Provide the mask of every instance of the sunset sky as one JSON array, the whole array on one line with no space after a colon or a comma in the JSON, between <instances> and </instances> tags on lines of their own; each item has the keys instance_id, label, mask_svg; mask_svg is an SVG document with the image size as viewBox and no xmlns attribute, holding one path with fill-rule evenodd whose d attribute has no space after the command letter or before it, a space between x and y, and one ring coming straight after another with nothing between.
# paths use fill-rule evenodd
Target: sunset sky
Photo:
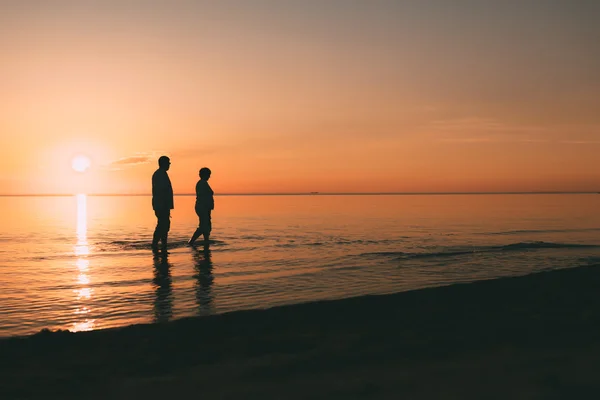
<instances>
[{"instance_id":1,"label":"sunset sky","mask_svg":"<svg viewBox=\"0 0 600 400\"><path fill-rule=\"evenodd\" d=\"M164 154L172 157L170 175L176 193L193 193L199 167L208 166L213 170L211 183L216 193L299 192L600 191L600 1L538 1L242 0L196 1L0 1L0 194L89 193L149 193L157 158ZM70 163L77 154L91 158L92 165L84 174L74 171Z\"/></svg>"}]
</instances>

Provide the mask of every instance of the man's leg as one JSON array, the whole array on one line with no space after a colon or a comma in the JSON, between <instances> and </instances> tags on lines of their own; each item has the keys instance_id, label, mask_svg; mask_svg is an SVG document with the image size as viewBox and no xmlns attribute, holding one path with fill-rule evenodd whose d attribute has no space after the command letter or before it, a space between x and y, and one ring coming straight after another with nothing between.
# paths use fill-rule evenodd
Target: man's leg
<instances>
[{"instance_id":1,"label":"man's leg","mask_svg":"<svg viewBox=\"0 0 600 400\"><path fill-rule=\"evenodd\" d=\"M170 231L170 210L167 210L162 213L161 213L163 217L162 225L161 238L161 246L164 251L168 250L167 249L168 232Z\"/></svg>"},{"instance_id":2,"label":"man's leg","mask_svg":"<svg viewBox=\"0 0 600 400\"><path fill-rule=\"evenodd\" d=\"M153 251L158 249L158 242L161 241L162 248L166 250L168 234L170 227L170 210L156 210L155 214L157 218L157 225L154 232L152 246Z\"/></svg>"},{"instance_id":3,"label":"man's leg","mask_svg":"<svg viewBox=\"0 0 600 400\"><path fill-rule=\"evenodd\" d=\"M153 251L157 251L158 249L158 243L161 238L162 234L161 232L162 228L161 217L159 212L155 210L155 214L157 218L157 224L155 228L153 236L152 244L151 246Z\"/></svg>"}]
</instances>

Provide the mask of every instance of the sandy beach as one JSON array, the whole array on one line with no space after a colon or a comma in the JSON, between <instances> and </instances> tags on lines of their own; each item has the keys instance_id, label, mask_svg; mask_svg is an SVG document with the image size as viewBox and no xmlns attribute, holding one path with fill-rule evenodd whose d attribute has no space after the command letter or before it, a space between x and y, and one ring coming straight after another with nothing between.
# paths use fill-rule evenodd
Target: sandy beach
<instances>
[{"instance_id":1,"label":"sandy beach","mask_svg":"<svg viewBox=\"0 0 600 400\"><path fill-rule=\"evenodd\" d=\"M221 399L257 398L328 399L371 398L549 399L556 398L586 398L600 389L597 377L600 370L600 267L577 268L379 296L369 296L178 320L167 324L130 326L125 328L76 333L48 331L26 337L0 340L1 398L138 398L147 399L195 397Z\"/></svg>"}]
</instances>

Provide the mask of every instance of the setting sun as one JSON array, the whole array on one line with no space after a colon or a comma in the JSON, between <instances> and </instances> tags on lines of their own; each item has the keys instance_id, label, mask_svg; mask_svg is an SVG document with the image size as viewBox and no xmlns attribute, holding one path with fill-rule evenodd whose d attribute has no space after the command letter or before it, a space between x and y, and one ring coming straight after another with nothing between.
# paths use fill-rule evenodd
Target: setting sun
<instances>
[{"instance_id":1,"label":"setting sun","mask_svg":"<svg viewBox=\"0 0 600 400\"><path fill-rule=\"evenodd\" d=\"M78 172L84 172L89 169L91 165L91 161L88 157L81 155L80 155L73 158L71 163L72 169Z\"/></svg>"}]
</instances>

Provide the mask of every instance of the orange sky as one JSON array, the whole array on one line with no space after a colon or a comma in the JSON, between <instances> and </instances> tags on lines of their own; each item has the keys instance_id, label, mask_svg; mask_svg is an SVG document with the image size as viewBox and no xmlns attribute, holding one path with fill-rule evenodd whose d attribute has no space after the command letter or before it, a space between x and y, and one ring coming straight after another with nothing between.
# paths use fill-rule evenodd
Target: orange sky
<instances>
[{"instance_id":1,"label":"orange sky","mask_svg":"<svg viewBox=\"0 0 600 400\"><path fill-rule=\"evenodd\" d=\"M0 6L0 194L67 193L148 193L158 155L172 156L171 177L176 193L192 193L200 166L213 169L212 185L217 193L282 192L600 191L600 27L596 22L600 6L588 1L525 2L444 1L248 0L148 2L134 1L48 1L5 1ZM73 171L69 162L78 153L92 158L92 168L82 175Z\"/></svg>"}]
</instances>

